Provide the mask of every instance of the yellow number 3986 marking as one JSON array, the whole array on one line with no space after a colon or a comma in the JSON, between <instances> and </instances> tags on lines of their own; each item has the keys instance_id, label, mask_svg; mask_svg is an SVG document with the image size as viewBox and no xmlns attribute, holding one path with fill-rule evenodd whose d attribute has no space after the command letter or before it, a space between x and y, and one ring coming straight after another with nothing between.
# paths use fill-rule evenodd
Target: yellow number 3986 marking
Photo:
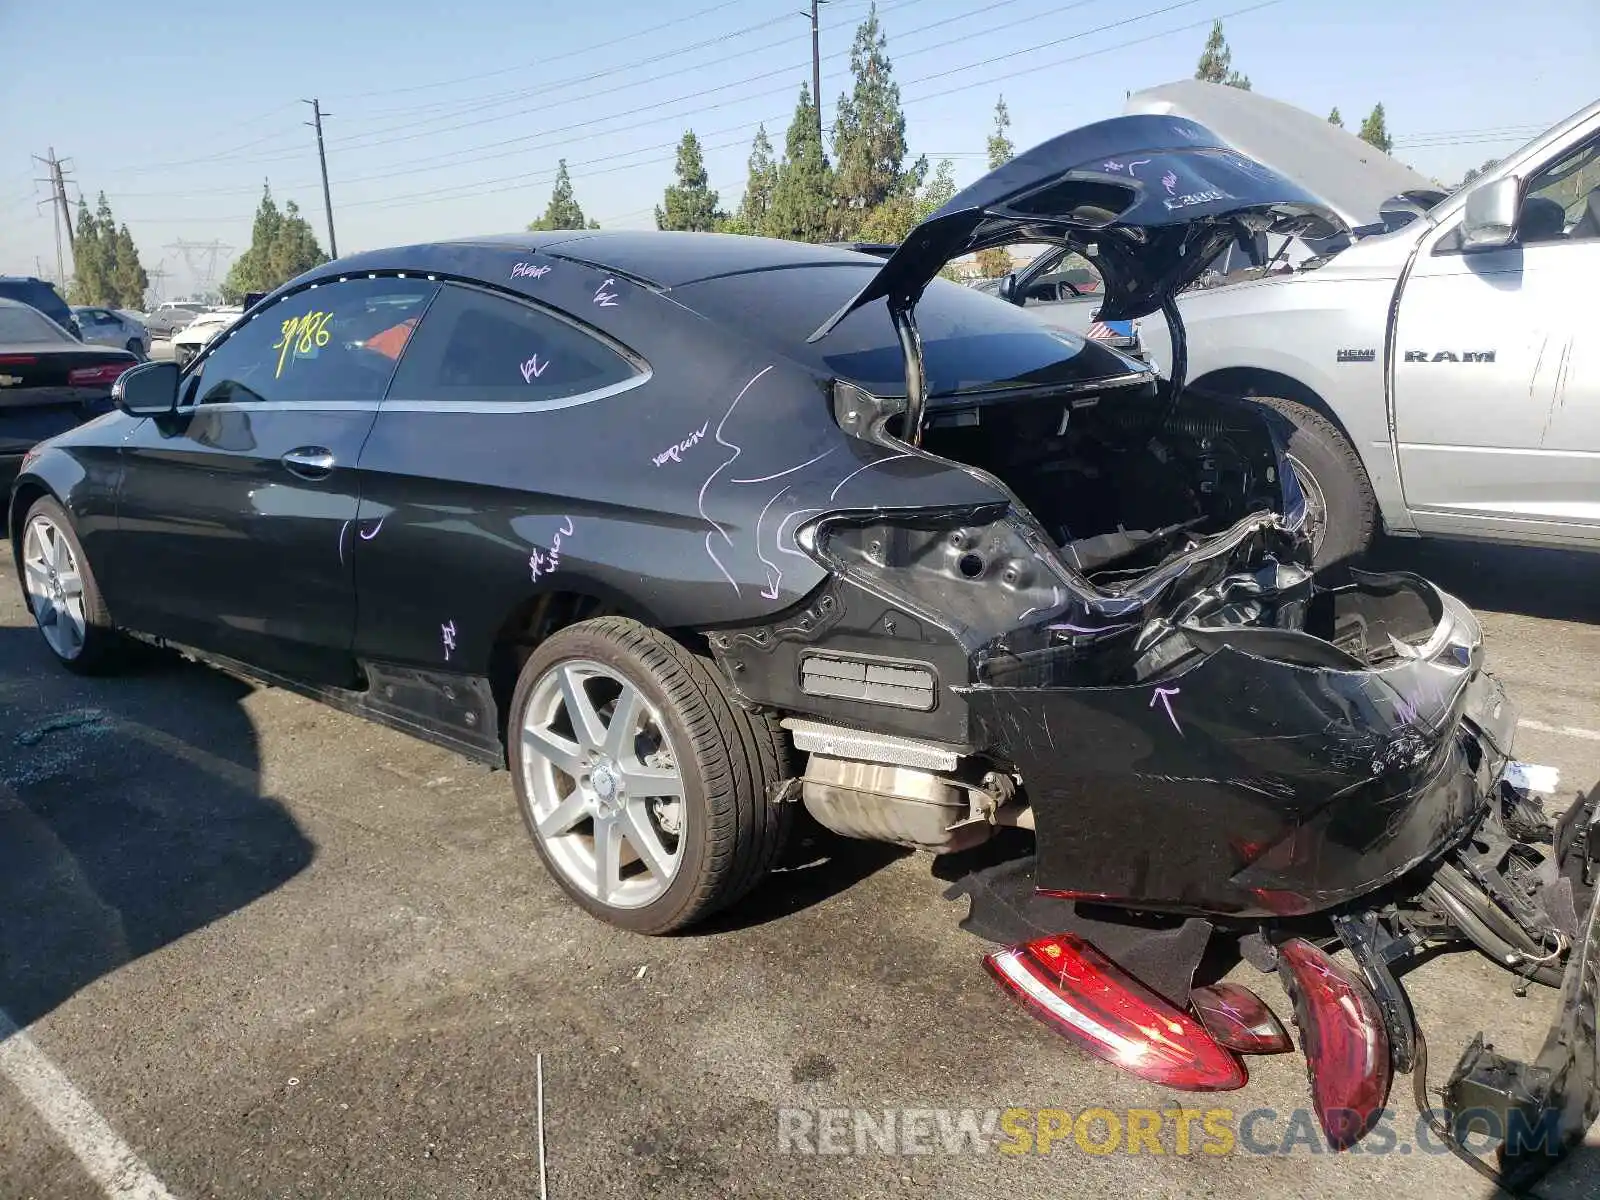
<instances>
[{"instance_id":1,"label":"yellow number 3986 marking","mask_svg":"<svg viewBox=\"0 0 1600 1200\"><path fill-rule=\"evenodd\" d=\"M313 311L283 321L281 327L281 339L271 347L280 351L274 378L280 378L286 361L292 361L291 355L302 355L311 353L314 347L319 348L328 345L331 335L326 326L332 316L331 312Z\"/></svg>"}]
</instances>

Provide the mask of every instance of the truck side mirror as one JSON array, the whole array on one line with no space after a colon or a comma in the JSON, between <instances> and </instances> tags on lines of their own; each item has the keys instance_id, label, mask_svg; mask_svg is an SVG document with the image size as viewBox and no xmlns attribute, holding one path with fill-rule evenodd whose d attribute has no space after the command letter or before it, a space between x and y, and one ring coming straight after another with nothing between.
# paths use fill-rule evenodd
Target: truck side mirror
<instances>
[{"instance_id":1,"label":"truck side mirror","mask_svg":"<svg viewBox=\"0 0 1600 1200\"><path fill-rule=\"evenodd\" d=\"M1514 241L1519 204L1520 180L1514 176L1504 176L1492 180L1478 187L1467 196L1461 228L1462 248L1468 250L1497 248L1509 245Z\"/></svg>"}]
</instances>

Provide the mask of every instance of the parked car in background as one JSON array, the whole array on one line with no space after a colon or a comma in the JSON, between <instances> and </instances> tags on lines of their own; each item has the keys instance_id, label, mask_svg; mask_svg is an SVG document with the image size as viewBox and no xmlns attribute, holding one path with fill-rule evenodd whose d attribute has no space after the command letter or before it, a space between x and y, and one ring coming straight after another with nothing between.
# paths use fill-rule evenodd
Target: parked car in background
<instances>
[{"instance_id":1,"label":"parked car in background","mask_svg":"<svg viewBox=\"0 0 1600 1200\"><path fill-rule=\"evenodd\" d=\"M81 330L81 340L87 344L115 346L141 357L147 356L150 348L150 334L145 326L120 310L91 306L73 306L72 311Z\"/></svg>"},{"instance_id":2,"label":"parked car in background","mask_svg":"<svg viewBox=\"0 0 1600 1200\"><path fill-rule=\"evenodd\" d=\"M243 306L226 306L202 312L173 335L171 341L174 359L181 368L194 359L213 338L237 321L244 311Z\"/></svg>"},{"instance_id":3,"label":"parked car in background","mask_svg":"<svg viewBox=\"0 0 1600 1200\"><path fill-rule=\"evenodd\" d=\"M82 338L81 330L71 310L51 282L34 277L0 276L0 298L26 304L38 310L75 338Z\"/></svg>"},{"instance_id":4,"label":"parked car in background","mask_svg":"<svg viewBox=\"0 0 1600 1200\"><path fill-rule=\"evenodd\" d=\"M36 443L72 428L97 415L110 411L111 384L139 359L125 350L86 346L32 306L0 298L0 497L7 493L25 455Z\"/></svg>"},{"instance_id":5,"label":"parked car in background","mask_svg":"<svg viewBox=\"0 0 1600 1200\"><path fill-rule=\"evenodd\" d=\"M196 301L169 301L161 303L145 322L152 337L168 339L208 308L206 304Z\"/></svg>"}]
</instances>

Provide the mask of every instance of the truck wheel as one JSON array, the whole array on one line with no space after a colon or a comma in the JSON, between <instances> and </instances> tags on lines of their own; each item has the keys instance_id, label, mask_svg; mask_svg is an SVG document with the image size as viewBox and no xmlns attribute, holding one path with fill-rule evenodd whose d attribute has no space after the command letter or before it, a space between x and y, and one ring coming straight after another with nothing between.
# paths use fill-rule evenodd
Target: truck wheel
<instances>
[{"instance_id":1,"label":"truck wheel","mask_svg":"<svg viewBox=\"0 0 1600 1200\"><path fill-rule=\"evenodd\" d=\"M515 788L525 822L548 871L573 900L593 915L634 932L658 935L682 928L734 902L756 885L774 863L787 837L794 804L774 801L773 790L789 773L787 738L774 721L731 704L712 666L665 635L630 619L604 616L568 627L549 637L526 662L514 693L507 736Z\"/></svg>"},{"instance_id":2,"label":"truck wheel","mask_svg":"<svg viewBox=\"0 0 1600 1200\"><path fill-rule=\"evenodd\" d=\"M1370 547L1378 528L1377 503L1359 456L1338 428L1320 413L1304 404L1278 397L1256 395L1251 399L1282 414L1294 427L1286 452L1306 499L1308 531L1312 541L1314 566L1319 573L1357 563Z\"/></svg>"}]
</instances>

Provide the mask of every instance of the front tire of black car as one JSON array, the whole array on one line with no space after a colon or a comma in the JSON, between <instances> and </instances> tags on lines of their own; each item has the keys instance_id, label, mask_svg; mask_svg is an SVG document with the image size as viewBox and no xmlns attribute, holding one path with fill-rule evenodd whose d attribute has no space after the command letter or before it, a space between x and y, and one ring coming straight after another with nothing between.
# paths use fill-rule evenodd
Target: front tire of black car
<instances>
[{"instance_id":1,"label":"front tire of black car","mask_svg":"<svg viewBox=\"0 0 1600 1200\"><path fill-rule=\"evenodd\" d=\"M1257 395L1251 399L1283 415L1294 426L1286 451L1306 499L1308 531L1312 539L1314 565L1319 574L1336 574L1351 565L1358 565L1370 549L1378 530L1378 514L1375 496L1357 452L1334 423L1310 406L1283 398Z\"/></svg>"},{"instance_id":2,"label":"front tire of black car","mask_svg":"<svg viewBox=\"0 0 1600 1200\"><path fill-rule=\"evenodd\" d=\"M774 787L790 774L786 741L776 722L733 705L710 663L663 634L631 619L603 617L572 625L544 640L522 669L512 700L506 737L519 807L543 863L565 892L592 915L637 933L663 934L684 928L739 900L765 876L788 838L793 805L773 801Z\"/></svg>"},{"instance_id":3,"label":"front tire of black car","mask_svg":"<svg viewBox=\"0 0 1600 1200\"><path fill-rule=\"evenodd\" d=\"M23 586L28 605L46 645L61 664L73 672L88 675L105 673L120 665L126 645L114 627L86 555L65 509L54 499L45 495L34 502L24 517L21 535Z\"/></svg>"}]
</instances>

